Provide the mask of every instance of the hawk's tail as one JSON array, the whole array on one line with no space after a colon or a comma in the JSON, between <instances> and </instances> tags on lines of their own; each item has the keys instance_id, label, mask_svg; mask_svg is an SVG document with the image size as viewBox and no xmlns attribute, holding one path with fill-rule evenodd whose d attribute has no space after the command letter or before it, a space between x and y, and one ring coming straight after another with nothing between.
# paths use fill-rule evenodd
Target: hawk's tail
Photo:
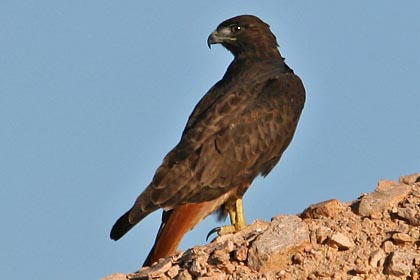
<instances>
[{"instance_id":1,"label":"hawk's tail","mask_svg":"<svg viewBox=\"0 0 420 280\"><path fill-rule=\"evenodd\" d=\"M162 218L162 222L153 247L150 252L143 265L144 266L149 266L161 258L173 255L175 254L180 243L184 235L189 231L195 227L198 223L215 210L211 202L201 202L203 203L185 204L175 208L175 209L169 211L163 212Z\"/></svg>"},{"instance_id":2,"label":"hawk's tail","mask_svg":"<svg viewBox=\"0 0 420 280\"><path fill-rule=\"evenodd\" d=\"M110 233L110 238L116 241L117 240L118 240L128 232L131 228L135 226L135 224L130 223L129 220L129 216L131 209L128 211L115 222L117 223L114 224Z\"/></svg>"}]
</instances>

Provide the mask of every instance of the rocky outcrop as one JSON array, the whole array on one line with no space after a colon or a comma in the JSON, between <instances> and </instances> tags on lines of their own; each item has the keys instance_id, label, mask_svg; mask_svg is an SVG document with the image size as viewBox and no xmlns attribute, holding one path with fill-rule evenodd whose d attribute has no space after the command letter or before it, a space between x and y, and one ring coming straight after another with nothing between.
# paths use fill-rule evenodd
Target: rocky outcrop
<instances>
[{"instance_id":1,"label":"rocky outcrop","mask_svg":"<svg viewBox=\"0 0 420 280\"><path fill-rule=\"evenodd\" d=\"M420 173L399 178L399 182L386 180L380 181L374 192L363 195L358 199L347 204L334 199L312 205L299 215L293 216L278 215L270 222L256 221L245 229L235 234L225 235L217 238L208 245L195 247L171 257L163 259L149 267L143 268L139 271L128 275L116 274L103 278L108 280L125 279L281 279L348 279L356 280L363 279L405 279L418 280L420 271Z\"/></svg>"}]
</instances>

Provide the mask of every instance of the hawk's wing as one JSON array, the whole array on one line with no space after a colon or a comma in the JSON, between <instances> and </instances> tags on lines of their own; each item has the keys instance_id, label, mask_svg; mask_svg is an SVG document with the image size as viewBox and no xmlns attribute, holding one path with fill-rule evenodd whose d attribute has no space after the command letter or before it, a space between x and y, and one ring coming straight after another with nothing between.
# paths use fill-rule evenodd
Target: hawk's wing
<instances>
[{"instance_id":1,"label":"hawk's wing","mask_svg":"<svg viewBox=\"0 0 420 280\"><path fill-rule=\"evenodd\" d=\"M253 180L259 173L266 175L278 161L283 151L289 143L293 135L304 102L304 90L300 79L292 73L281 73L269 79L261 81L256 81L250 86L245 85L233 88L228 94L213 94L218 97L195 118L193 113L180 142L165 158L155 175L152 182L137 200L130 214L130 220L133 224L152 211L158 208L171 209L179 205L190 202L197 203L214 199L245 181ZM212 90L222 90L216 87Z\"/></svg>"},{"instance_id":2,"label":"hawk's wing","mask_svg":"<svg viewBox=\"0 0 420 280\"><path fill-rule=\"evenodd\" d=\"M248 185L241 185L250 177L254 176L255 172L261 172L264 176L271 170L278 161L291 140L304 102L304 90L300 79L296 76L289 74L284 74L275 79L267 80L256 100L239 115L231 120L231 126L213 135L201 146L200 156L196 164L196 176L202 180L216 182L206 187L184 185L185 189L191 188L189 200L184 200L176 193L171 195L171 188L158 193L165 195L170 203L181 204L168 211L164 211L161 226L154 245L144 265L149 265L160 257L174 254L183 236L203 219L221 206L229 199L242 196ZM209 197L217 193L221 194L209 202ZM258 162L264 162L264 166L258 166ZM231 188L235 183L240 184L235 188Z\"/></svg>"}]
</instances>

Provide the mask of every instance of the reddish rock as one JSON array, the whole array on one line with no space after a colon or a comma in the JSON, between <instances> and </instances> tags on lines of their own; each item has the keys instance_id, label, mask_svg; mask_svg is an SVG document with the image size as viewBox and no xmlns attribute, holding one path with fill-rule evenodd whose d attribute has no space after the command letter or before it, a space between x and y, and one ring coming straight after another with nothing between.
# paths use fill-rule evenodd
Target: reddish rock
<instances>
[{"instance_id":1,"label":"reddish rock","mask_svg":"<svg viewBox=\"0 0 420 280\"><path fill-rule=\"evenodd\" d=\"M416 226L420 226L420 208L418 205L412 204L410 205L407 206L409 207L399 208L398 207L397 214L397 215L401 218L405 220L411 225Z\"/></svg>"},{"instance_id":2,"label":"reddish rock","mask_svg":"<svg viewBox=\"0 0 420 280\"><path fill-rule=\"evenodd\" d=\"M243 246L234 251L234 258L237 260L242 262L246 260L247 258L248 252L248 248Z\"/></svg>"},{"instance_id":3,"label":"reddish rock","mask_svg":"<svg viewBox=\"0 0 420 280\"><path fill-rule=\"evenodd\" d=\"M416 258L416 255L406 252L401 252L397 251L391 253L388 258L384 270L386 274L397 276L409 276L411 272L414 268L413 264ZM417 255L417 258L419 258L419 255Z\"/></svg>"},{"instance_id":4,"label":"reddish rock","mask_svg":"<svg viewBox=\"0 0 420 280\"><path fill-rule=\"evenodd\" d=\"M392 240L397 244L406 243L413 243L419 240L415 238L414 238L409 235L405 233L398 232L393 234L392 235Z\"/></svg>"},{"instance_id":5,"label":"reddish rock","mask_svg":"<svg viewBox=\"0 0 420 280\"><path fill-rule=\"evenodd\" d=\"M336 232L338 233L334 233L330 238L328 238L327 242L330 246L338 248L340 250L347 250L354 247L355 245L353 241L350 238L343 234L339 232Z\"/></svg>"},{"instance_id":6,"label":"reddish rock","mask_svg":"<svg viewBox=\"0 0 420 280\"><path fill-rule=\"evenodd\" d=\"M178 280L191 280L193 279L191 275L192 274L189 274L187 270L184 270L180 271L180 272L175 279Z\"/></svg>"},{"instance_id":7,"label":"reddish rock","mask_svg":"<svg viewBox=\"0 0 420 280\"><path fill-rule=\"evenodd\" d=\"M405 176L401 176L399 180L402 184L412 185L418 183L420 183L420 173L416 173L408 175Z\"/></svg>"},{"instance_id":8,"label":"reddish rock","mask_svg":"<svg viewBox=\"0 0 420 280\"><path fill-rule=\"evenodd\" d=\"M379 267L383 265L386 257L385 251L382 249L377 249L370 254L369 259L369 265L373 267Z\"/></svg>"},{"instance_id":9,"label":"reddish rock","mask_svg":"<svg viewBox=\"0 0 420 280\"><path fill-rule=\"evenodd\" d=\"M127 279L125 274L119 273L115 273L111 275L109 275L101 279L102 280L125 280Z\"/></svg>"},{"instance_id":10,"label":"reddish rock","mask_svg":"<svg viewBox=\"0 0 420 280\"><path fill-rule=\"evenodd\" d=\"M315 230L316 243L321 244L322 244L331 236L333 232L331 229L327 227L321 226Z\"/></svg>"},{"instance_id":11,"label":"reddish rock","mask_svg":"<svg viewBox=\"0 0 420 280\"><path fill-rule=\"evenodd\" d=\"M189 271L190 274L197 277L201 276L205 276L207 272L207 268L208 266L207 264L208 256L204 255L200 256L199 256L194 259L188 271Z\"/></svg>"},{"instance_id":12,"label":"reddish rock","mask_svg":"<svg viewBox=\"0 0 420 280\"><path fill-rule=\"evenodd\" d=\"M265 232L260 235L253 243L248 253L248 264L250 268L262 272L274 269L280 269L290 263L293 255L302 250L309 242L309 232L307 226L303 223L301 219L295 216L277 216Z\"/></svg>"},{"instance_id":13,"label":"reddish rock","mask_svg":"<svg viewBox=\"0 0 420 280\"><path fill-rule=\"evenodd\" d=\"M400 185L396 182L390 181L380 181L377 188L376 188L375 192L364 195L361 199L357 210L358 214L362 216L369 217L382 218L382 213L386 210L392 210L394 208L407 197L412 188L407 185Z\"/></svg>"},{"instance_id":14,"label":"reddish rock","mask_svg":"<svg viewBox=\"0 0 420 280\"><path fill-rule=\"evenodd\" d=\"M398 186L399 184L398 182L391 180L380 180L377 185L375 192L382 192L391 190L394 186Z\"/></svg>"},{"instance_id":15,"label":"reddish rock","mask_svg":"<svg viewBox=\"0 0 420 280\"><path fill-rule=\"evenodd\" d=\"M315 204L314 204L310 206L304 210L300 217L304 219L309 218L318 219L316 218L327 217L335 217L340 210L341 212L341 210L343 206L341 202L335 199L331 199L326 201Z\"/></svg>"},{"instance_id":16,"label":"reddish rock","mask_svg":"<svg viewBox=\"0 0 420 280\"><path fill-rule=\"evenodd\" d=\"M306 279L318 280L323 279L345 279L360 280L395 279L417 280L420 269L420 180L416 174L402 177L399 182L389 181L381 181L374 192L366 195L356 202L344 203L332 200L309 206L302 221L298 216L279 216L273 219L271 223L256 221L239 232L218 237L212 242L204 246L198 246L172 257L165 258L156 263L133 274L117 274L109 276L103 280L121 280L125 278L135 280L161 280L176 279L180 280L239 279L279 279L283 280ZM356 214L359 209L363 217Z\"/></svg>"},{"instance_id":17,"label":"reddish rock","mask_svg":"<svg viewBox=\"0 0 420 280\"><path fill-rule=\"evenodd\" d=\"M180 269L179 265L175 265L171 267L166 273L168 276L169 277L172 279L176 276L178 275Z\"/></svg>"},{"instance_id":18,"label":"reddish rock","mask_svg":"<svg viewBox=\"0 0 420 280\"><path fill-rule=\"evenodd\" d=\"M127 275L127 279L138 280L148 279L150 278L162 280L167 279L169 278L164 274L172 267L172 262L171 258L165 258L167 259L162 259L160 260L155 264L150 267L144 267L139 271L135 273Z\"/></svg>"}]
</instances>

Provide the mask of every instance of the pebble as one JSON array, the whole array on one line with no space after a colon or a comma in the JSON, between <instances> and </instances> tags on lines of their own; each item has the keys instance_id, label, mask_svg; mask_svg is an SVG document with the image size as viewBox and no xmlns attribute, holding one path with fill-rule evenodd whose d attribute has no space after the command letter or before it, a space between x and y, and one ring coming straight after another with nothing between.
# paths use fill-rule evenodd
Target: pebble
<instances>
[{"instance_id":1,"label":"pebble","mask_svg":"<svg viewBox=\"0 0 420 280\"><path fill-rule=\"evenodd\" d=\"M327 242L330 246L335 247L336 247L340 250L347 250L354 247L355 245L353 241L350 238L339 232L336 232L338 233L334 233L330 238L328 238Z\"/></svg>"},{"instance_id":2,"label":"pebble","mask_svg":"<svg viewBox=\"0 0 420 280\"><path fill-rule=\"evenodd\" d=\"M382 249L377 249L370 254L368 263L369 263L370 266L375 267L381 267L383 264L385 260L386 256L385 251Z\"/></svg>"},{"instance_id":3,"label":"pebble","mask_svg":"<svg viewBox=\"0 0 420 280\"><path fill-rule=\"evenodd\" d=\"M415 256L411 253L395 251L390 254L388 258L389 260L386 265L384 270L386 274L393 275L401 277L402 276L409 276L412 270L413 268L414 270L413 263Z\"/></svg>"},{"instance_id":4,"label":"pebble","mask_svg":"<svg viewBox=\"0 0 420 280\"><path fill-rule=\"evenodd\" d=\"M416 239L405 233L397 232L399 233L394 233L392 236L392 240L396 243L413 243L417 241Z\"/></svg>"},{"instance_id":5,"label":"pebble","mask_svg":"<svg viewBox=\"0 0 420 280\"><path fill-rule=\"evenodd\" d=\"M324 217L334 217L342 210L343 206L341 202L339 200L335 199L331 199L326 201L311 205L303 211L303 212L300 216L304 219L309 218L316 219Z\"/></svg>"}]
</instances>

